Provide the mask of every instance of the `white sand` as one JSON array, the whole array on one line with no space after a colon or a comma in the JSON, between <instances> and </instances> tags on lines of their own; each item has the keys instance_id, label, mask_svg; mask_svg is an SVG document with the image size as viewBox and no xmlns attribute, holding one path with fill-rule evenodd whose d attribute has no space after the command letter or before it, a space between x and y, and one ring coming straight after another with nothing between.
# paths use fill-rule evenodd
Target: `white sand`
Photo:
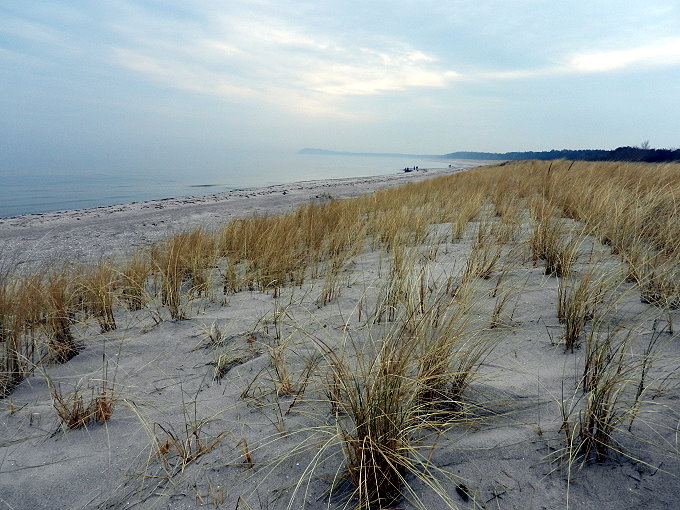
<instances>
[{"instance_id":1,"label":"white sand","mask_svg":"<svg viewBox=\"0 0 680 510\"><path fill-rule=\"evenodd\" d=\"M109 360L109 380L115 375L117 402L112 419L104 424L68 432L59 427L45 377L39 372L24 381L0 406L0 508L209 508L269 510L343 508L342 499L328 499L329 480L336 476L342 459L336 446L317 465L314 456L332 428L328 408L315 378L300 401L272 393L276 378L268 351L279 335L288 342L285 355L294 381L300 377L305 363L317 350L313 336L340 351L352 339L362 338L369 329L376 335L386 334L392 325L368 325L357 313L361 302L369 312L388 273L390 256L366 251L343 269L340 296L325 308L316 306L323 281L309 281L301 288L286 288L278 301L266 293L246 291L224 297L218 289L211 298L184 303L190 320L155 322L161 307L132 313L117 308L118 331L101 335L93 322L77 327L84 350L67 364L50 366L45 373L66 393L79 384L87 400L101 378L103 351ZM508 326L486 330L494 299L489 296L500 275L478 282L471 315L484 335L498 342L466 396L483 407L482 418L423 439L433 465L454 477L441 480L445 492L462 508L489 509L674 509L680 499L677 401L680 397L676 376L658 383L653 405L644 406L629 436L626 422L617 438L630 458L618 454L604 464L574 468L570 476L549 461L563 446L558 401L583 396L573 390L582 370L583 352L565 354L558 342L562 327L555 317L557 282L531 263L523 250L510 252L504 248L504 259L515 264L505 276L504 290L516 289L503 317ZM282 211L327 192L336 197L351 196L380 187L442 174L449 170L396 176L294 184L193 199L181 199L4 220L1 226L4 245L40 261L58 255L87 259L129 249L194 225L220 223L239 215ZM181 436L193 420L207 420L200 433L204 444L223 434L214 448L181 471L171 451L166 464L160 460L154 434L164 446L162 427ZM615 312L622 324L636 326L642 341L648 340L654 326L665 327L656 308L641 304L632 286L623 290ZM468 253L475 226L469 224L467 240L441 244L436 259L427 263L434 282L460 269ZM648 377L660 379L676 367L680 354L678 339L663 332L665 352ZM607 248L589 239L581 248L580 272L593 260L610 268L619 263ZM214 357L226 351L238 353L240 359L220 382L212 380ZM433 493L412 477L408 478L426 509L445 508ZM207 333L214 322L226 338L221 345L211 345ZM458 483L469 487L474 497L466 503L455 490ZM255 466L243 464L242 445L246 439ZM309 447L290 454L307 440ZM416 508L405 501L396 508ZM670 317L677 324L677 310Z\"/></svg>"},{"instance_id":2,"label":"white sand","mask_svg":"<svg viewBox=\"0 0 680 510\"><path fill-rule=\"evenodd\" d=\"M91 261L96 258L129 253L136 248L147 245L176 233L200 226L211 228L226 224L230 219L258 214L275 214L290 210L310 200L325 200L329 198L346 198L384 188L460 171L481 164L481 162L463 163L455 168L420 170L416 172L380 176L310 181L258 188L251 188L204 196L177 198L114 206L40 214L25 215L0 220L0 254L5 261L25 263L32 267L41 263L61 260L76 261Z\"/></svg>"}]
</instances>

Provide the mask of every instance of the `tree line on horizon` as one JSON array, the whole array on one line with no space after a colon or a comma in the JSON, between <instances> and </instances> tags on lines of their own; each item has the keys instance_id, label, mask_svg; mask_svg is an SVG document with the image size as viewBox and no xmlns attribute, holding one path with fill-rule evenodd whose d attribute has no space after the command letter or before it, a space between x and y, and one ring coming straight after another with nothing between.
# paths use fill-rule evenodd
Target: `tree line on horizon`
<instances>
[{"instance_id":1,"label":"tree line on horizon","mask_svg":"<svg viewBox=\"0 0 680 510\"><path fill-rule=\"evenodd\" d=\"M573 150L567 149L544 151L533 151L498 153L488 152L460 151L442 155L433 155L390 153L366 153L335 151L311 148L304 148L297 152L300 154L347 156L411 157L454 159L465 159L499 161L516 160L551 160L564 159L578 161L614 161L655 163L680 162L680 149L652 149L646 141L638 147L625 146L610 150L593 149Z\"/></svg>"},{"instance_id":2,"label":"tree line on horizon","mask_svg":"<svg viewBox=\"0 0 680 510\"><path fill-rule=\"evenodd\" d=\"M456 152L444 155L443 158L456 159L516 160L550 160L563 159L579 161L621 161L659 163L680 161L680 149L655 149L643 147L634 147L626 146L610 150L569 150L565 149L559 150L498 153L472 152Z\"/></svg>"}]
</instances>

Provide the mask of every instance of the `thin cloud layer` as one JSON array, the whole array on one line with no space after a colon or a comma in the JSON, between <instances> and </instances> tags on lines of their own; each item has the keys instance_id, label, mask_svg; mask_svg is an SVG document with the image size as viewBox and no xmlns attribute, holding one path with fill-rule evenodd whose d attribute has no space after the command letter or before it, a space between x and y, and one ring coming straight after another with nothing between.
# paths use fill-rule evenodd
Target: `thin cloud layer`
<instances>
[{"instance_id":1,"label":"thin cloud layer","mask_svg":"<svg viewBox=\"0 0 680 510\"><path fill-rule=\"evenodd\" d=\"M309 145L371 150L415 151L433 153L452 150L450 139L455 136L455 145L478 150L514 150L590 143L601 146L649 139L672 145L680 126L671 119L680 118L676 95L680 72L680 4L672 0L572 2L567 5L531 0L478 2L423 0L334 2L330 0L212 0L148 2L125 0L105 4L74 0L67 5L44 0L12 2L0 7L0 105L7 114L0 125L9 138L42 132L46 138L60 132L64 114L95 126L119 122L119 139L132 139L125 126L171 126L176 139L188 138L206 125L215 126L206 132L238 134L238 144L257 145L259 138L276 141L278 146ZM69 125L72 139L88 138L89 132L75 123ZM20 140L15 147L29 147L32 142ZM401 129L402 119L408 119L410 130ZM160 128L156 140L166 136Z\"/></svg>"},{"instance_id":2,"label":"thin cloud layer","mask_svg":"<svg viewBox=\"0 0 680 510\"><path fill-rule=\"evenodd\" d=\"M572 56L569 63L570 68L576 72L605 72L630 68L665 67L675 67L680 65L680 37L653 42L635 47L605 51L593 51Z\"/></svg>"},{"instance_id":3,"label":"thin cloud layer","mask_svg":"<svg viewBox=\"0 0 680 510\"><path fill-rule=\"evenodd\" d=\"M306 105L303 111L315 115L335 113L343 114L338 103L346 96L374 95L389 92L446 87L459 74L441 67L436 58L397 40L381 38L371 47L355 44L328 36L308 33L281 20L229 20L220 24L220 30L208 37L193 37L185 35L176 43L146 34L130 48L113 48L114 63L170 86L185 90L215 95L232 100L252 100L269 102L298 111L301 104ZM184 40L192 41L187 45Z\"/></svg>"},{"instance_id":4,"label":"thin cloud layer","mask_svg":"<svg viewBox=\"0 0 680 510\"><path fill-rule=\"evenodd\" d=\"M312 115L348 115L342 100L354 96L368 96L388 93L451 88L455 83L489 80L526 80L560 75L598 73L646 67L672 67L680 65L680 38L663 38L633 47L610 50L592 50L562 54L556 51L542 67L494 70L485 69L482 61L478 69L467 67L464 71L456 70L456 62L446 61L446 57L414 46L397 37L375 36L356 44L350 37L340 37L270 16L217 16L210 25L210 31L193 23L177 23L174 28L179 37L171 37L164 27L158 34L148 27L124 28L129 44L113 48L114 63L171 87L236 101L255 101L272 103L287 109Z\"/></svg>"},{"instance_id":5,"label":"thin cloud layer","mask_svg":"<svg viewBox=\"0 0 680 510\"><path fill-rule=\"evenodd\" d=\"M594 50L576 53L563 57L555 57L556 62L545 67L506 71L498 71L472 72L465 76L457 76L468 81L499 80L526 80L573 75L583 75L621 71L638 72L645 72L651 68L680 68L680 38L658 40L648 44L614 50Z\"/></svg>"}]
</instances>

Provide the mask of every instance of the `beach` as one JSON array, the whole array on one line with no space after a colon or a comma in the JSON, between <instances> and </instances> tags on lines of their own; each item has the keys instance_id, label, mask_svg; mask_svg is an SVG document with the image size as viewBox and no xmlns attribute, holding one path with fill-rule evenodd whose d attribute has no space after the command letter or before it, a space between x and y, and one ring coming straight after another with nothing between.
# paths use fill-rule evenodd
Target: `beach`
<instances>
[{"instance_id":1,"label":"beach","mask_svg":"<svg viewBox=\"0 0 680 510\"><path fill-rule=\"evenodd\" d=\"M656 265L655 274L667 279L650 295L642 283L626 278L627 261L613 250L619 238L609 238L585 221L625 209L592 199L601 192L592 175L624 170L561 162L551 165L553 202L544 201L547 166L540 161L476 168L431 169L385 176L303 182L203 196L0 219L1 256L21 275L65 262L83 264L49 278L34 299L46 299L37 320L25 320L19 359L23 377L0 402L0 507L99 509L346 509L371 506L388 509L671 509L680 496L679 388L678 289L672 286L675 267ZM159 249L144 251L149 264L135 296L125 257L153 245ZM54 288L73 290L70 308L60 315L51 311L60 295ZM49 362L55 344L74 341L70 359ZM556 204L578 204L590 213L586 219L569 218ZM655 243L673 245L674 222L656 231ZM99 260L114 258L113 272L88 272ZM677 176L677 169L660 168L657 181ZM631 164L630 182L637 186L638 169ZM13 313L32 306L25 297ZM244 221L225 229L234 217ZM650 197L661 194L651 183ZM201 226L203 234L186 234Z\"/></svg>"},{"instance_id":2,"label":"beach","mask_svg":"<svg viewBox=\"0 0 680 510\"><path fill-rule=\"evenodd\" d=\"M213 195L185 197L69 211L24 215L12 218L0 218L0 252L6 264L18 264L33 268L43 263L63 261L78 262L92 262L102 258L128 255L133 251L174 234L198 227L212 229L225 224L231 219L255 215L276 214L288 211L305 202L347 198L385 188L458 172L484 163L473 162L451 168L423 169L415 172L376 176L310 181L257 188L246 188Z\"/></svg>"}]
</instances>

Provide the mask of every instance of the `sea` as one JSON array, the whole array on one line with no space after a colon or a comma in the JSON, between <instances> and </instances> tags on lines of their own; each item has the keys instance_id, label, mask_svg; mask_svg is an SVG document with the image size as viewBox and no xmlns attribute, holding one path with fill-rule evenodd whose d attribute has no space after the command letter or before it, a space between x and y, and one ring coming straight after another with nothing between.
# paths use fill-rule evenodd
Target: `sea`
<instances>
[{"instance_id":1,"label":"sea","mask_svg":"<svg viewBox=\"0 0 680 510\"><path fill-rule=\"evenodd\" d=\"M99 207L171 198L210 195L228 191L253 187L262 187L301 181L393 174L403 172L405 168L445 168L452 164L456 166L455 161L431 157L334 155L290 153L250 153L238 155L220 168L205 170L188 169L171 173L159 171L136 171L132 169L122 169L118 171L40 172L10 172L6 175L0 175L0 219L21 215Z\"/></svg>"}]
</instances>

